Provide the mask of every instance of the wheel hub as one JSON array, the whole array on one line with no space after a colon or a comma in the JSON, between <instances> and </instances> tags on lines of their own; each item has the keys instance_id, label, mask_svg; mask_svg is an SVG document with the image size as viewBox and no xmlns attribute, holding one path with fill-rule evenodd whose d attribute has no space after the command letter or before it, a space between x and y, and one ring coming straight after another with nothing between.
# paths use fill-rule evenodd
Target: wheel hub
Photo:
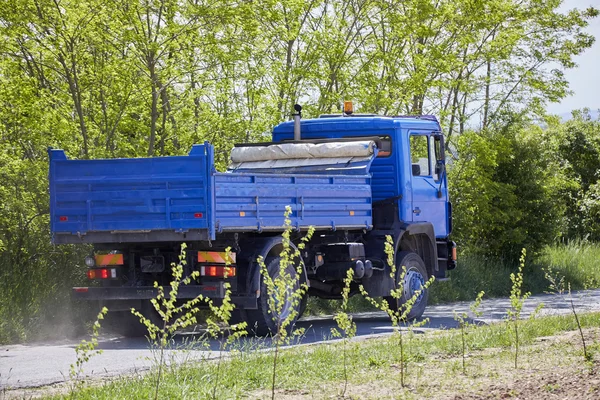
<instances>
[{"instance_id":1,"label":"wheel hub","mask_svg":"<svg viewBox=\"0 0 600 400\"><path fill-rule=\"evenodd\" d=\"M425 280L421 273L415 270L409 270L406 274L404 280L404 293L407 300L412 298L418 291L419 293L416 299L415 304L417 304L423 299L424 295L424 291L423 287L425 284Z\"/></svg>"},{"instance_id":2,"label":"wheel hub","mask_svg":"<svg viewBox=\"0 0 600 400\"><path fill-rule=\"evenodd\" d=\"M294 308L294 292L299 289L299 285L295 282L291 287L287 287L279 293L280 299L277 299L278 295L274 292L270 294L272 301L279 315L274 315L273 317L281 322L287 319L291 313ZM273 278L274 280L278 278L280 274L278 271ZM296 271L292 270L289 272L293 273Z\"/></svg>"}]
</instances>

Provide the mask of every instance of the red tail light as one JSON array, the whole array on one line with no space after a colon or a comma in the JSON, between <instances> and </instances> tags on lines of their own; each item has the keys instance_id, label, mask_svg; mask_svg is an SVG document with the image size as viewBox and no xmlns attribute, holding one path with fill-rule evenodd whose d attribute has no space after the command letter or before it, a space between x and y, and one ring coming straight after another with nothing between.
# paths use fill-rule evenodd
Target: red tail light
<instances>
[{"instance_id":1,"label":"red tail light","mask_svg":"<svg viewBox=\"0 0 600 400\"><path fill-rule=\"evenodd\" d=\"M112 268L98 268L94 269L89 269L87 272L87 277L90 279L113 279L117 277L117 274L116 269Z\"/></svg>"},{"instance_id":2,"label":"red tail light","mask_svg":"<svg viewBox=\"0 0 600 400\"><path fill-rule=\"evenodd\" d=\"M212 277L219 277L221 278L226 276L229 277L236 277L236 267L214 266L202 266L200 270L201 276Z\"/></svg>"},{"instance_id":3,"label":"red tail light","mask_svg":"<svg viewBox=\"0 0 600 400\"><path fill-rule=\"evenodd\" d=\"M68 217L66 216L60 216L59 219L60 222L66 222L68 221Z\"/></svg>"}]
</instances>

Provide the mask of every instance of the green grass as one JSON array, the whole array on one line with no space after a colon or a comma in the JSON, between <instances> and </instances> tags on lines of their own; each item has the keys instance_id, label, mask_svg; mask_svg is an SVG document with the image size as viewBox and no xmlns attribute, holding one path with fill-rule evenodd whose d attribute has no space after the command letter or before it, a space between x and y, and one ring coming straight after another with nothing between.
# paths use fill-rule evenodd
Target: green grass
<instances>
[{"instance_id":1,"label":"green grass","mask_svg":"<svg viewBox=\"0 0 600 400\"><path fill-rule=\"evenodd\" d=\"M280 355L277 386L279 391L312 390L324 386L335 389L343 380L343 369L341 343L297 347L283 350ZM253 397L263 388L269 387L271 377L272 355L269 351L255 352L236 352L221 365L221 378L218 398L232 398ZM396 340L392 337L388 337L351 342L348 365L351 386L356 387L389 378L389 371L398 367L399 355ZM447 360L460 354L461 348L460 331L441 331L423 335L408 334L408 378L417 379L427 362L435 366L438 360ZM193 399L211 397L215 363L206 361L168 368L159 393L159 398ZM121 378L103 384L85 388L75 393L78 399L148 399L153 393L153 373L133 377ZM512 335L505 323L474 328L467 337L471 351L481 350L480 355L473 358L485 359L485 349L497 349L503 361L510 365L508 354L512 341ZM533 344L536 338L549 336L576 329L575 319L571 315L546 317L524 321L521 328L521 344L525 346ZM584 327L600 327L600 313L581 314L581 322ZM578 357L577 346L570 346L564 350ZM457 363L453 360L446 368L452 368ZM51 398L68 398L68 394ZM320 398L324 394L320 392L315 395ZM596 344L593 350L598 351Z\"/></svg>"},{"instance_id":2,"label":"green grass","mask_svg":"<svg viewBox=\"0 0 600 400\"><path fill-rule=\"evenodd\" d=\"M341 300L333 300L310 297L304 315L308 316L313 315L330 315L340 311ZM347 312L352 313L370 311L378 311L375 307L365 299L362 295L358 294L349 299Z\"/></svg>"},{"instance_id":3,"label":"green grass","mask_svg":"<svg viewBox=\"0 0 600 400\"><path fill-rule=\"evenodd\" d=\"M565 277L565 283L570 283L573 290L600 287L600 256L600 244L572 243L546 247L534 260L528 260L524 272L524 291L529 291L533 294L543 293L548 290L549 283L545 277L544 269L551 268L554 273ZM510 293L511 284L509 276L518 269L518 260L504 260L490 259L480 256L467 256L458 260L458 268L450 273L450 281L442 282L435 282L431 290L430 304L458 301L472 301L481 290L485 291L487 297L507 297Z\"/></svg>"},{"instance_id":4,"label":"green grass","mask_svg":"<svg viewBox=\"0 0 600 400\"><path fill-rule=\"evenodd\" d=\"M566 282L570 282L573 289L596 288L600 287L600 245L587 243L573 243L569 244L547 248L540 258L540 264L549 266L555 271L560 273L565 276Z\"/></svg>"}]
</instances>

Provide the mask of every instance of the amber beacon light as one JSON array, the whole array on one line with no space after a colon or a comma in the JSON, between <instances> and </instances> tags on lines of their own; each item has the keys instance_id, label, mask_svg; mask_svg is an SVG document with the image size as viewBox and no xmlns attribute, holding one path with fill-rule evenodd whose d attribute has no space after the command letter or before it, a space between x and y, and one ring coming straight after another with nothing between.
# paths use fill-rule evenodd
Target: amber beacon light
<instances>
[{"instance_id":1,"label":"amber beacon light","mask_svg":"<svg viewBox=\"0 0 600 400\"><path fill-rule=\"evenodd\" d=\"M353 102L351 101L344 101L343 106L343 110L344 114L349 115L351 115L353 112Z\"/></svg>"}]
</instances>

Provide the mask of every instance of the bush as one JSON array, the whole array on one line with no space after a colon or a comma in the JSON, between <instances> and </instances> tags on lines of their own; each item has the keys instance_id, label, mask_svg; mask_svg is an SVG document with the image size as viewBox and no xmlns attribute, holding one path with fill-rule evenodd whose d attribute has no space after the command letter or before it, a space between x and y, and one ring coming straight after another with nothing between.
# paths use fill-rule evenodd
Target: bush
<instances>
[{"instance_id":1,"label":"bush","mask_svg":"<svg viewBox=\"0 0 600 400\"><path fill-rule=\"evenodd\" d=\"M70 288L85 279L85 268L81 263L90 250L88 246L53 246L51 242L48 213L49 203L47 192L47 163L42 160L20 160L0 148L0 335L0 343L13 342L28 339L39 339L49 336L72 334L74 328L83 331L83 325L79 317L71 318L73 312L70 297ZM73 327L72 321L79 321L77 326Z\"/></svg>"},{"instance_id":2,"label":"bush","mask_svg":"<svg viewBox=\"0 0 600 400\"><path fill-rule=\"evenodd\" d=\"M587 288L600 287L600 266L597 261L600 257L600 245L582 242L572 242L568 244L546 246L536 258L527 262L524 269L525 280L523 286L523 291L535 294L543 293L548 290L548 282L543 271L550 268L571 283L571 287L575 290ZM497 259L475 254L459 257L457 269L450 272L450 281L434 282L430 291L430 304L471 300L481 291L485 291L487 297L508 297L511 292L510 274L518 269L518 261Z\"/></svg>"},{"instance_id":3,"label":"bush","mask_svg":"<svg viewBox=\"0 0 600 400\"><path fill-rule=\"evenodd\" d=\"M458 159L449 171L450 192L454 208L454 240L459 243L464 253L477 254L502 259L518 259L520 250L524 247L535 253L557 238L562 229L561 216L564 210L562 202L558 201L556 194L562 182L556 168L550 165L542 142L537 135L540 131L532 132L534 128L525 121L514 119L501 126L480 132L470 131L460 136L457 142Z\"/></svg>"}]
</instances>

